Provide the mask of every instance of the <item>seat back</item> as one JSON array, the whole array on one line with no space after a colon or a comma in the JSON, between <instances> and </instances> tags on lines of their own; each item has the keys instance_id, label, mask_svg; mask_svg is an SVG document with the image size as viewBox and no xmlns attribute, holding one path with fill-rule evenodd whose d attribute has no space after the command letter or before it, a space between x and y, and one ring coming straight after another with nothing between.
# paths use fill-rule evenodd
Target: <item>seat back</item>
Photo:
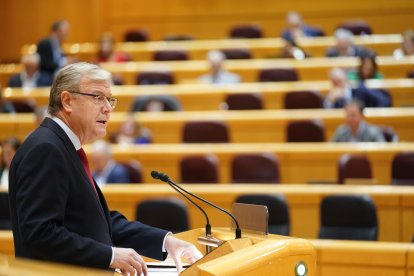
<instances>
[{"instance_id":1,"label":"seat back","mask_svg":"<svg viewBox=\"0 0 414 276\"><path fill-rule=\"evenodd\" d=\"M245 25L240 25L232 27L230 31L230 37L233 38L262 38L263 36L261 27L257 25L253 24L247 24Z\"/></svg>"},{"instance_id":2,"label":"seat back","mask_svg":"<svg viewBox=\"0 0 414 276\"><path fill-rule=\"evenodd\" d=\"M174 84L174 78L171 72L162 72L156 71L152 72L148 71L149 72L142 72L138 73L136 81L136 84L141 85L148 85L167 84Z\"/></svg>"},{"instance_id":3,"label":"seat back","mask_svg":"<svg viewBox=\"0 0 414 276\"><path fill-rule=\"evenodd\" d=\"M319 108L323 108L323 99L319 91L313 91L307 90L309 91L295 91L287 92L285 95L284 101L284 105L285 109L304 109Z\"/></svg>"},{"instance_id":4,"label":"seat back","mask_svg":"<svg viewBox=\"0 0 414 276\"><path fill-rule=\"evenodd\" d=\"M298 75L295 69L291 68L276 68L272 69L261 69L259 73L258 80L260 82L273 82L292 81L298 81L299 79Z\"/></svg>"},{"instance_id":5,"label":"seat back","mask_svg":"<svg viewBox=\"0 0 414 276\"><path fill-rule=\"evenodd\" d=\"M159 198L146 200L139 203L136 209L136 220L140 222L151 226L156 227L170 231L174 233L182 232L189 230L189 218L187 206L185 204L181 199L173 197L168 198Z\"/></svg>"},{"instance_id":6,"label":"seat back","mask_svg":"<svg viewBox=\"0 0 414 276\"><path fill-rule=\"evenodd\" d=\"M273 234L284 235L289 235L290 231L290 226L289 209L285 197L281 195L267 194L252 194L250 195L245 195L239 196L236 200L237 203L253 204L258 205L263 205L267 206L268 210L269 218L269 223L268 227L269 233Z\"/></svg>"},{"instance_id":7,"label":"seat back","mask_svg":"<svg viewBox=\"0 0 414 276\"><path fill-rule=\"evenodd\" d=\"M303 120L297 121L289 122L287 128L287 142L324 142L325 140L324 126L321 121L315 120Z\"/></svg>"},{"instance_id":8,"label":"seat back","mask_svg":"<svg viewBox=\"0 0 414 276\"><path fill-rule=\"evenodd\" d=\"M219 179L218 166L218 160L216 156L212 155L206 155L202 156L193 156L183 157L180 162L180 169L181 183L218 183Z\"/></svg>"},{"instance_id":9,"label":"seat back","mask_svg":"<svg viewBox=\"0 0 414 276\"><path fill-rule=\"evenodd\" d=\"M141 166L138 162L134 160L134 161L126 163L122 163L122 164L128 172L130 180L130 183L142 183L142 175Z\"/></svg>"},{"instance_id":10,"label":"seat back","mask_svg":"<svg viewBox=\"0 0 414 276\"><path fill-rule=\"evenodd\" d=\"M377 126L383 134L386 141L389 142L398 142L399 140L399 138L397 134L393 128L388 126L382 125L377 125Z\"/></svg>"},{"instance_id":11,"label":"seat back","mask_svg":"<svg viewBox=\"0 0 414 276\"><path fill-rule=\"evenodd\" d=\"M265 153L261 153L257 154L244 154L235 156L232 162L231 167L232 179L232 183L279 183L280 178L279 173L279 163L277 158L273 154Z\"/></svg>"},{"instance_id":12,"label":"seat back","mask_svg":"<svg viewBox=\"0 0 414 276\"><path fill-rule=\"evenodd\" d=\"M142 96L136 97L133 103L131 110L133 112L147 111L151 111L152 110L151 106L154 101L158 102L162 105L161 106L162 111L175 111L182 110L181 104L180 103L176 97L168 95L152 95L148 96Z\"/></svg>"},{"instance_id":13,"label":"seat back","mask_svg":"<svg viewBox=\"0 0 414 276\"><path fill-rule=\"evenodd\" d=\"M399 185L414 185L414 152L403 152L395 155L392 162L392 184Z\"/></svg>"},{"instance_id":14,"label":"seat back","mask_svg":"<svg viewBox=\"0 0 414 276\"><path fill-rule=\"evenodd\" d=\"M337 27L337 29L342 28L342 29L346 29L353 33L355 35L369 35L373 34L373 33L372 29L368 23L362 20L350 20L345 22L344 22Z\"/></svg>"},{"instance_id":15,"label":"seat back","mask_svg":"<svg viewBox=\"0 0 414 276\"><path fill-rule=\"evenodd\" d=\"M321 225L319 233L319 239L326 239L353 240L359 240L376 241L378 237L378 227L376 206L373 201L369 196L359 195L332 195L324 198L321 203Z\"/></svg>"},{"instance_id":16,"label":"seat back","mask_svg":"<svg viewBox=\"0 0 414 276\"><path fill-rule=\"evenodd\" d=\"M186 122L184 126L183 133L183 137L182 141L185 143L224 143L229 142L229 132L226 123L217 121L196 121L192 122Z\"/></svg>"},{"instance_id":17,"label":"seat back","mask_svg":"<svg viewBox=\"0 0 414 276\"><path fill-rule=\"evenodd\" d=\"M263 102L262 98L260 94L248 93L242 93L238 94L231 94L227 95L226 99L226 103L228 107L229 110L242 110L259 109L263 109Z\"/></svg>"},{"instance_id":18,"label":"seat back","mask_svg":"<svg viewBox=\"0 0 414 276\"><path fill-rule=\"evenodd\" d=\"M34 103L35 102L33 102L29 100L20 100L22 101L16 100L11 101L11 102L13 105L16 112L17 113L34 113L36 107Z\"/></svg>"},{"instance_id":19,"label":"seat back","mask_svg":"<svg viewBox=\"0 0 414 276\"><path fill-rule=\"evenodd\" d=\"M0 192L0 230L10 230L12 229L11 224L10 212L9 201L9 197L7 192Z\"/></svg>"},{"instance_id":20,"label":"seat back","mask_svg":"<svg viewBox=\"0 0 414 276\"><path fill-rule=\"evenodd\" d=\"M229 60L236 59L251 59L252 57L251 53L249 49L224 49L220 51L225 55L226 59L231 59Z\"/></svg>"},{"instance_id":21,"label":"seat back","mask_svg":"<svg viewBox=\"0 0 414 276\"><path fill-rule=\"evenodd\" d=\"M132 30L127 30L124 36L124 41L127 42L141 42L148 41L148 33L146 30L140 29L136 29Z\"/></svg>"},{"instance_id":22,"label":"seat back","mask_svg":"<svg viewBox=\"0 0 414 276\"><path fill-rule=\"evenodd\" d=\"M372 173L371 164L369 160L365 155L359 154L350 154L346 153L348 154L343 154L340 158L338 162L338 184L344 184L347 179L357 178L359 179L363 178L372 179Z\"/></svg>"},{"instance_id":23,"label":"seat back","mask_svg":"<svg viewBox=\"0 0 414 276\"><path fill-rule=\"evenodd\" d=\"M189 60L187 51L183 50L159 50L154 53L154 61L172 61L177 60L175 61L182 60Z\"/></svg>"},{"instance_id":24,"label":"seat back","mask_svg":"<svg viewBox=\"0 0 414 276\"><path fill-rule=\"evenodd\" d=\"M407 74L407 78L414 78L414 71L409 71Z\"/></svg>"}]
</instances>

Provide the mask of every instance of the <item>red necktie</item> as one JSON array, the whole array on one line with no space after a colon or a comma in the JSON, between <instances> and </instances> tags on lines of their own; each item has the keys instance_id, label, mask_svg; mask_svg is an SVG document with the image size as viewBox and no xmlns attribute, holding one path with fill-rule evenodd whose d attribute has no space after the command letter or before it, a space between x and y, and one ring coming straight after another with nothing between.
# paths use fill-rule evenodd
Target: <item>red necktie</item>
<instances>
[{"instance_id":1,"label":"red necktie","mask_svg":"<svg viewBox=\"0 0 414 276\"><path fill-rule=\"evenodd\" d=\"M84 148L82 148L78 150L77 153L79 156L82 162L84 168L89 179L90 183L92 186L96 194L98 195L96 188L94 184L94 182L90 171L88 161L85 153L83 149Z\"/></svg>"}]
</instances>

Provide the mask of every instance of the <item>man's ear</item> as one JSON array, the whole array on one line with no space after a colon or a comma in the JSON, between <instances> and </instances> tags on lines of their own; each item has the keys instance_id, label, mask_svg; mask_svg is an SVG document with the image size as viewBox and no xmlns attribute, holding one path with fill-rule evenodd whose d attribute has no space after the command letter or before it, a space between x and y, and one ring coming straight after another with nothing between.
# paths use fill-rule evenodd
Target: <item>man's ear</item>
<instances>
[{"instance_id":1,"label":"man's ear","mask_svg":"<svg viewBox=\"0 0 414 276\"><path fill-rule=\"evenodd\" d=\"M61 101L62 107L66 112L72 112L72 109L73 99L70 92L66 91L63 91L60 96L61 97Z\"/></svg>"}]
</instances>

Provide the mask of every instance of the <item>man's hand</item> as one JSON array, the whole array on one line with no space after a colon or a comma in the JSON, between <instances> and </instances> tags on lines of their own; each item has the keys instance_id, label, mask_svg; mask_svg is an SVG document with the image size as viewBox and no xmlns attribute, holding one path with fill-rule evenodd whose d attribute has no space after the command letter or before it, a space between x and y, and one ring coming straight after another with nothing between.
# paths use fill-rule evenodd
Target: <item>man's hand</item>
<instances>
[{"instance_id":1,"label":"man's hand","mask_svg":"<svg viewBox=\"0 0 414 276\"><path fill-rule=\"evenodd\" d=\"M177 271L180 272L184 269L182 269L181 257L185 258L190 264L195 262L203 257L202 253L192 244L188 242L176 238L171 234L166 237L165 248L167 252L172 258L177 268Z\"/></svg>"},{"instance_id":2,"label":"man's hand","mask_svg":"<svg viewBox=\"0 0 414 276\"><path fill-rule=\"evenodd\" d=\"M114 248L114 258L113 262L109 267L116 269L120 269L123 275L131 275L131 276L144 274L146 276L148 275L148 270L146 265L144 261L140 255L134 250L129 248Z\"/></svg>"}]
</instances>

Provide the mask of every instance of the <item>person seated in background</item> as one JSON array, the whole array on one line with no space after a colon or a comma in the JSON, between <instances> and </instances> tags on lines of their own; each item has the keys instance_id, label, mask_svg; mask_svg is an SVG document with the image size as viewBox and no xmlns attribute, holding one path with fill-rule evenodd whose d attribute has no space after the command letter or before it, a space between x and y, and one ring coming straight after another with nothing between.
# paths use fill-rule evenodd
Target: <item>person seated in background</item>
<instances>
[{"instance_id":1,"label":"person seated in background","mask_svg":"<svg viewBox=\"0 0 414 276\"><path fill-rule=\"evenodd\" d=\"M378 67L376 61L376 57L374 56L366 56L360 58L360 64L357 71L348 71L347 75L349 80L356 80L363 81L367 79L383 79L383 75L382 73L378 71Z\"/></svg>"},{"instance_id":2,"label":"person seated in background","mask_svg":"<svg viewBox=\"0 0 414 276\"><path fill-rule=\"evenodd\" d=\"M312 37L323 36L323 35L322 31L314 27L309 26L305 24L304 23L300 14L296 12L289 12L286 17L286 22L288 27L282 31L282 35L280 36L286 40L291 41L299 37Z\"/></svg>"},{"instance_id":3,"label":"person seated in background","mask_svg":"<svg viewBox=\"0 0 414 276\"><path fill-rule=\"evenodd\" d=\"M59 69L66 65L74 62L75 60L72 58L65 56L61 47L67 38L69 34L70 26L67 20L58 20L52 24L51 28L51 32L50 36L40 41L37 45L37 52L40 57L40 70L53 74Z\"/></svg>"},{"instance_id":4,"label":"person seated in background","mask_svg":"<svg viewBox=\"0 0 414 276\"><path fill-rule=\"evenodd\" d=\"M394 50L393 54L394 58L399 59L403 58L405 56L410 56L414 55L414 31L410 29L405 31L402 35L403 40L401 44L401 48Z\"/></svg>"},{"instance_id":5,"label":"person seated in background","mask_svg":"<svg viewBox=\"0 0 414 276\"><path fill-rule=\"evenodd\" d=\"M345 123L341 125L337 128L335 133L331 141L336 142L385 142L385 138L383 134L380 129L375 126L368 124L364 119L364 113L363 115L364 106L361 102L357 100L353 100L345 106Z\"/></svg>"},{"instance_id":6,"label":"person seated in background","mask_svg":"<svg viewBox=\"0 0 414 276\"><path fill-rule=\"evenodd\" d=\"M133 116L127 118L120 126L117 132L112 135L111 141L115 143L122 144L146 144L151 143L151 131L147 128L142 128L139 123Z\"/></svg>"},{"instance_id":7,"label":"person seated in background","mask_svg":"<svg viewBox=\"0 0 414 276\"><path fill-rule=\"evenodd\" d=\"M207 57L208 62L209 60L210 66L210 72L200 77L199 81L203 83L220 84L228 84L239 83L241 80L239 75L227 71L223 68L223 64L226 58L224 54L221 51L213 50L208 52Z\"/></svg>"},{"instance_id":8,"label":"person seated in background","mask_svg":"<svg viewBox=\"0 0 414 276\"><path fill-rule=\"evenodd\" d=\"M108 32L103 34L102 35L99 39L98 44L99 42L98 49L98 50L96 58L95 63L108 62L126 62L131 60L131 58L128 54L123 52L115 51L115 40L112 34Z\"/></svg>"},{"instance_id":9,"label":"person seated in background","mask_svg":"<svg viewBox=\"0 0 414 276\"><path fill-rule=\"evenodd\" d=\"M348 30L339 28L335 31L334 36L336 40L336 45L328 49L326 53L326 57L356 57L375 56L374 52L362 46L354 45L354 38L352 32Z\"/></svg>"},{"instance_id":10,"label":"person seated in background","mask_svg":"<svg viewBox=\"0 0 414 276\"><path fill-rule=\"evenodd\" d=\"M36 87L52 86L51 85L53 81L53 77L50 73L43 71L39 71L40 56L36 52L32 54L28 54L24 55L21 59L21 63L23 67L22 72L14 75L10 78L8 85L10 87L22 87L25 91L29 91Z\"/></svg>"},{"instance_id":11,"label":"person seated in background","mask_svg":"<svg viewBox=\"0 0 414 276\"><path fill-rule=\"evenodd\" d=\"M91 158L91 162L94 169L93 170L92 175L98 185L102 186L108 183L131 183L128 170L123 165L116 162L113 158L111 149L110 145L106 142L102 140L98 140L92 144Z\"/></svg>"},{"instance_id":12,"label":"person seated in background","mask_svg":"<svg viewBox=\"0 0 414 276\"><path fill-rule=\"evenodd\" d=\"M310 56L309 54L304 51L305 50L300 47L299 47L293 39L287 39L286 38L284 47L282 48L280 53L275 56L271 56L270 58L291 58L295 59L300 60L304 59Z\"/></svg>"},{"instance_id":13,"label":"person seated in background","mask_svg":"<svg viewBox=\"0 0 414 276\"><path fill-rule=\"evenodd\" d=\"M331 90L330 90L325 98L324 103L324 108L341 108L354 99L357 99L363 103L365 107L389 107L391 104L390 99L384 95L373 90L367 89L364 85L360 85L357 87L352 87L350 83L344 70L339 68L335 68L330 71L329 76L332 86Z\"/></svg>"},{"instance_id":14,"label":"person seated in background","mask_svg":"<svg viewBox=\"0 0 414 276\"><path fill-rule=\"evenodd\" d=\"M0 185L3 189L8 190L9 183L8 178L9 180L9 167L10 169L11 162L17 150L20 146L20 142L18 138L14 137L10 137L3 141L2 146L2 161L1 180Z\"/></svg>"},{"instance_id":15,"label":"person seated in background","mask_svg":"<svg viewBox=\"0 0 414 276\"><path fill-rule=\"evenodd\" d=\"M16 113L16 111L13 105L10 101L5 100L3 96L2 88L0 85L0 113L12 113L12 114Z\"/></svg>"}]
</instances>

